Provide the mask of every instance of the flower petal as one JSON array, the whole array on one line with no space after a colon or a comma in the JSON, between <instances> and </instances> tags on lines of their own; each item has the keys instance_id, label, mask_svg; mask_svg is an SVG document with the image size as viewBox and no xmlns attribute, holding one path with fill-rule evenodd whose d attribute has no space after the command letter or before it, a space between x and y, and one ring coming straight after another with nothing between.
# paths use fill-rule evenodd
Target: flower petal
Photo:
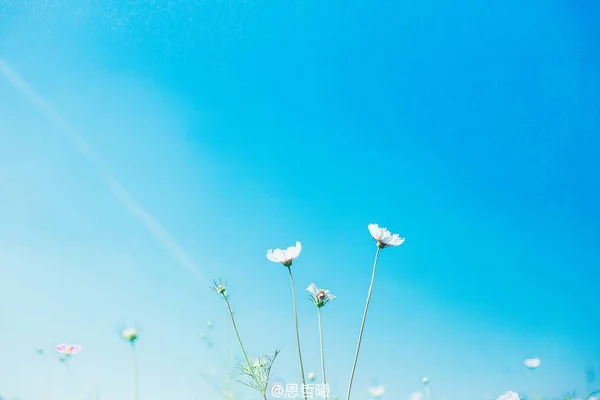
<instances>
[{"instance_id":1,"label":"flower petal","mask_svg":"<svg viewBox=\"0 0 600 400\"><path fill-rule=\"evenodd\" d=\"M368 229L372 237L376 240L380 239L379 238L379 228L378 224L377 224L372 223L368 225Z\"/></svg>"},{"instance_id":2,"label":"flower petal","mask_svg":"<svg viewBox=\"0 0 600 400\"><path fill-rule=\"evenodd\" d=\"M311 283L307 288L306 290L314 297L316 297L318 290L315 284L313 283Z\"/></svg>"},{"instance_id":3,"label":"flower petal","mask_svg":"<svg viewBox=\"0 0 600 400\"><path fill-rule=\"evenodd\" d=\"M66 344L60 344L56 346L55 345L55 350L60 353L65 354L68 348Z\"/></svg>"}]
</instances>

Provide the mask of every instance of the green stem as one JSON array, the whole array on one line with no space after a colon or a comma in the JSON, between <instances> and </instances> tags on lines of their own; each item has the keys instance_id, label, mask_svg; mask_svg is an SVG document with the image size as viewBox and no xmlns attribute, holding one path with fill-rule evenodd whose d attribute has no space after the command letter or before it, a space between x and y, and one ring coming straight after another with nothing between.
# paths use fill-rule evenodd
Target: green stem
<instances>
[{"instance_id":1,"label":"green stem","mask_svg":"<svg viewBox=\"0 0 600 400\"><path fill-rule=\"evenodd\" d=\"M293 300L293 304L295 323L295 329L297 345L301 374L303 387L306 388L306 384L303 363L300 342L299 334L298 319L296 301L295 287L292 273L290 267L287 267L289 273L292 293ZM302 390L302 397L306 400L306 394L304 389Z\"/></svg>"},{"instance_id":2,"label":"green stem","mask_svg":"<svg viewBox=\"0 0 600 400\"><path fill-rule=\"evenodd\" d=\"M259 389L261 386L256 377L254 371L254 369L251 363L244 347L240 336L237 327L233 313L232 309L226 295L223 293L223 297L225 300L230 316L234 331L236 335L239 344L243 353L245 359L247 363L248 367L257 386ZM263 390L261 393L266 398Z\"/></svg>"},{"instance_id":3,"label":"green stem","mask_svg":"<svg viewBox=\"0 0 600 400\"><path fill-rule=\"evenodd\" d=\"M323 340L322 330L321 311L321 307L318 307L318 316L319 334L320 346L321 364L323 383L324 388L323 389L325 392L325 399L329 398L327 391L326 392L327 385L325 369L324 349Z\"/></svg>"},{"instance_id":4,"label":"green stem","mask_svg":"<svg viewBox=\"0 0 600 400\"><path fill-rule=\"evenodd\" d=\"M378 258L381 248L378 246L373 266L371 281L368 292L365 308L363 314L361 326L353 364L349 382L346 400L350 400L351 391L357 363L359 355L365 323L366 319L373 288L375 277Z\"/></svg>"},{"instance_id":5,"label":"green stem","mask_svg":"<svg viewBox=\"0 0 600 400\"><path fill-rule=\"evenodd\" d=\"M139 400L139 377L138 362L134 344L132 340L131 344L132 358L133 383L133 400Z\"/></svg>"},{"instance_id":6,"label":"green stem","mask_svg":"<svg viewBox=\"0 0 600 400\"><path fill-rule=\"evenodd\" d=\"M428 385L426 385L424 389L425 391L425 396L426 400L431 400L431 394L430 389Z\"/></svg>"}]
</instances>

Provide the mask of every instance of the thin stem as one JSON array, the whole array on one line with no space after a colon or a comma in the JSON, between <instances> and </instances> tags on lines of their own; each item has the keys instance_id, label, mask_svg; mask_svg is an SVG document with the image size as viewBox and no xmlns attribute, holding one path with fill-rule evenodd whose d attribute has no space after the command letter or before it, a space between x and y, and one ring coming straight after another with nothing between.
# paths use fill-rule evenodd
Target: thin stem
<instances>
[{"instance_id":1,"label":"thin stem","mask_svg":"<svg viewBox=\"0 0 600 400\"><path fill-rule=\"evenodd\" d=\"M319 336L320 343L320 347L321 363L323 383L323 390L325 394L325 399L329 398L327 389L327 385L325 369L324 349L323 342L322 328L321 313L321 307L317 307L318 313Z\"/></svg>"},{"instance_id":2,"label":"thin stem","mask_svg":"<svg viewBox=\"0 0 600 400\"><path fill-rule=\"evenodd\" d=\"M245 359L247 363L249 370L252 374L252 378L253 378L258 388L262 387L261 386L256 377L254 371L254 369L251 363L244 347L236 325L232 309L226 295L223 293L223 297L225 300L230 316L234 331L236 335L239 344L243 353ZM262 390L261 394L265 395Z\"/></svg>"},{"instance_id":3,"label":"thin stem","mask_svg":"<svg viewBox=\"0 0 600 400\"><path fill-rule=\"evenodd\" d=\"M351 390L356 368L357 363L359 355L361 345L363 332L366 320L368 310L373 288L375 277L378 258L381 248L378 246L373 266L372 275L367 297L365 308L363 314L361 326L360 330L353 364L348 387L347 396L346 400L350 400Z\"/></svg>"},{"instance_id":4,"label":"thin stem","mask_svg":"<svg viewBox=\"0 0 600 400\"><path fill-rule=\"evenodd\" d=\"M306 394L304 388L306 388L306 384L303 363L300 342L299 334L298 319L296 301L295 287L292 273L290 267L287 267L289 273L292 293L293 300L293 304L295 323L295 329L297 345L301 373L303 388L302 393L302 397L306 400Z\"/></svg>"},{"instance_id":5,"label":"thin stem","mask_svg":"<svg viewBox=\"0 0 600 400\"><path fill-rule=\"evenodd\" d=\"M426 384L424 389L425 391L425 396L426 400L431 400L431 394L430 389L428 385L429 384Z\"/></svg>"},{"instance_id":6,"label":"thin stem","mask_svg":"<svg viewBox=\"0 0 600 400\"><path fill-rule=\"evenodd\" d=\"M132 340L131 344L132 360L133 383L133 400L139 400L139 377L138 362L134 344Z\"/></svg>"}]
</instances>

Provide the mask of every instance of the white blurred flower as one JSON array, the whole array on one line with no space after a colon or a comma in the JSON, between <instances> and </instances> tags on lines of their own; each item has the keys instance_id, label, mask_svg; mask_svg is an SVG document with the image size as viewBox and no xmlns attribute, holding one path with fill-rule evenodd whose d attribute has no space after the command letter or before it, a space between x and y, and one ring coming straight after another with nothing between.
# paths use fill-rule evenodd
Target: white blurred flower
<instances>
[{"instance_id":1,"label":"white blurred flower","mask_svg":"<svg viewBox=\"0 0 600 400\"><path fill-rule=\"evenodd\" d=\"M212 328L213 326L213 322L210 320L209 319L206 323L209 328Z\"/></svg>"},{"instance_id":2,"label":"white blurred flower","mask_svg":"<svg viewBox=\"0 0 600 400\"><path fill-rule=\"evenodd\" d=\"M280 263L287 267L291 267L293 260L297 258L301 254L302 246L300 242L296 242L296 246L291 246L284 250L282 249L268 250L267 255L268 259L273 262Z\"/></svg>"},{"instance_id":3,"label":"white blurred flower","mask_svg":"<svg viewBox=\"0 0 600 400\"><path fill-rule=\"evenodd\" d=\"M124 329L121 333L121 337L130 343L134 343L137 339L138 337L138 333L136 329L132 327Z\"/></svg>"},{"instance_id":4,"label":"white blurred flower","mask_svg":"<svg viewBox=\"0 0 600 400\"><path fill-rule=\"evenodd\" d=\"M369 389L369 396L376 399L380 398L385 394L385 390L384 386L378 385L380 386L373 387Z\"/></svg>"},{"instance_id":5,"label":"white blurred flower","mask_svg":"<svg viewBox=\"0 0 600 400\"><path fill-rule=\"evenodd\" d=\"M541 364L541 360L538 358L529 358L524 360L524 364L527 368L531 369L535 369L539 367Z\"/></svg>"},{"instance_id":6,"label":"white blurred flower","mask_svg":"<svg viewBox=\"0 0 600 400\"><path fill-rule=\"evenodd\" d=\"M329 293L329 290L322 289L318 289L314 283L311 283L306 290L310 293L314 303L317 307L321 307L331 300L335 299L335 296Z\"/></svg>"},{"instance_id":7,"label":"white blurred flower","mask_svg":"<svg viewBox=\"0 0 600 400\"><path fill-rule=\"evenodd\" d=\"M600 400L600 395L593 395L589 397L588 400Z\"/></svg>"},{"instance_id":8,"label":"white blurred flower","mask_svg":"<svg viewBox=\"0 0 600 400\"><path fill-rule=\"evenodd\" d=\"M515 392L509 391L504 394L498 397L497 400L519 400L522 398Z\"/></svg>"},{"instance_id":9,"label":"white blurred flower","mask_svg":"<svg viewBox=\"0 0 600 400\"><path fill-rule=\"evenodd\" d=\"M307 379L310 381L314 381L314 380L316 376L314 372L309 372L307 375Z\"/></svg>"},{"instance_id":10,"label":"white blurred flower","mask_svg":"<svg viewBox=\"0 0 600 400\"><path fill-rule=\"evenodd\" d=\"M421 380L424 385L427 385L429 382L429 378L425 376L421 378Z\"/></svg>"},{"instance_id":11,"label":"white blurred flower","mask_svg":"<svg viewBox=\"0 0 600 400\"><path fill-rule=\"evenodd\" d=\"M409 398L411 400L422 400L423 398L423 394L420 392L415 392L411 394L410 393Z\"/></svg>"},{"instance_id":12,"label":"white blurred flower","mask_svg":"<svg viewBox=\"0 0 600 400\"><path fill-rule=\"evenodd\" d=\"M376 242L378 247L382 249L386 247L393 247L401 245L406 239L402 238L397 234L391 234L389 230L385 228L380 227L376 224L370 223L372 224L367 225L371 235Z\"/></svg>"}]
</instances>

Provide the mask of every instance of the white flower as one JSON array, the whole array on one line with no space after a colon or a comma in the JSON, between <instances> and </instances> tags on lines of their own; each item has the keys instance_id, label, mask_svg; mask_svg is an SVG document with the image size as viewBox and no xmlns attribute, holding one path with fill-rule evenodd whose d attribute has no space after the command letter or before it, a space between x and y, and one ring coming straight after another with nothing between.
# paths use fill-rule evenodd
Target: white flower
<instances>
[{"instance_id":1,"label":"white flower","mask_svg":"<svg viewBox=\"0 0 600 400\"><path fill-rule=\"evenodd\" d=\"M497 400L519 400L522 398L515 392L509 391L504 394L498 397Z\"/></svg>"},{"instance_id":2,"label":"white flower","mask_svg":"<svg viewBox=\"0 0 600 400\"><path fill-rule=\"evenodd\" d=\"M373 237L377 244L380 249L391 246L393 247L401 245L405 240L405 238L401 238L398 234L391 234L389 230L385 228L379 227L378 224L372 224L374 223L368 225L368 228L372 237Z\"/></svg>"},{"instance_id":3,"label":"white flower","mask_svg":"<svg viewBox=\"0 0 600 400\"><path fill-rule=\"evenodd\" d=\"M321 307L331 300L335 299L335 296L329 293L329 290L322 289L318 289L314 283L311 283L306 290L310 293L314 303L317 307Z\"/></svg>"},{"instance_id":4,"label":"white flower","mask_svg":"<svg viewBox=\"0 0 600 400\"><path fill-rule=\"evenodd\" d=\"M425 376L421 378L421 380L424 385L428 384L429 382L429 378Z\"/></svg>"},{"instance_id":5,"label":"white flower","mask_svg":"<svg viewBox=\"0 0 600 400\"><path fill-rule=\"evenodd\" d=\"M136 329L134 328L125 328L121 333L121 337L127 341L131 343L135 342L136 341L138 337L138 333Z\"/></svg>"},{"instance_id":6,"label":"white flower","mask_svg":"<svg viewBox=\"0 0 600 400\"><path fill-rule=\"evenodd\" d=\"M415 392L411 394L410 393L409 399L412 400L422 400L423 396L424 395L420 392Z\"/></svg>"},{"instance_id":7,"label":"white flower","mask_svg":"<svg viewBox=\"0 0 600 400\"><path fill-rule=\"evenodd\" d=\"M529 358L524 360L524 363L527 368L534 369L538 368L541 364L541 360L538 358Z\"/></svg>"},{"instance_id":8,"label":"white flower","mask_svg":"<svg viewBox=\"0 0 600 400\"><path fill-rule=\"evenodd\" d=\"M270 261L283 264L284 266L289 267L292 265L293 260L297 258L300 254L302 247L300 242L296 242L296 246L291 246L284 250L280 249L268 250L267 257Z\"/></svg>"},{"instance_id":9,"label":"white flower","mask_svg":"<svg viewBox=\"0 0 600 400\"><path fill-rule=\"evenodd\" d=\"M307 375L307 379L310 381L314 381L315 377L315 373L313 372L309 372Z\"/></svg>"},{"instance_id":10,"label":"white flower","mask_svg":"<svg viewBox=\"0 0 600 400\"><path fill-rule=\"evenodd\" d=\"M380 386L373 387L369 389L369 396L372 398L376 398L374 399L380 398L385 394L385 390L384 386L378 385Z\"/></svg>"}]
</instances>

